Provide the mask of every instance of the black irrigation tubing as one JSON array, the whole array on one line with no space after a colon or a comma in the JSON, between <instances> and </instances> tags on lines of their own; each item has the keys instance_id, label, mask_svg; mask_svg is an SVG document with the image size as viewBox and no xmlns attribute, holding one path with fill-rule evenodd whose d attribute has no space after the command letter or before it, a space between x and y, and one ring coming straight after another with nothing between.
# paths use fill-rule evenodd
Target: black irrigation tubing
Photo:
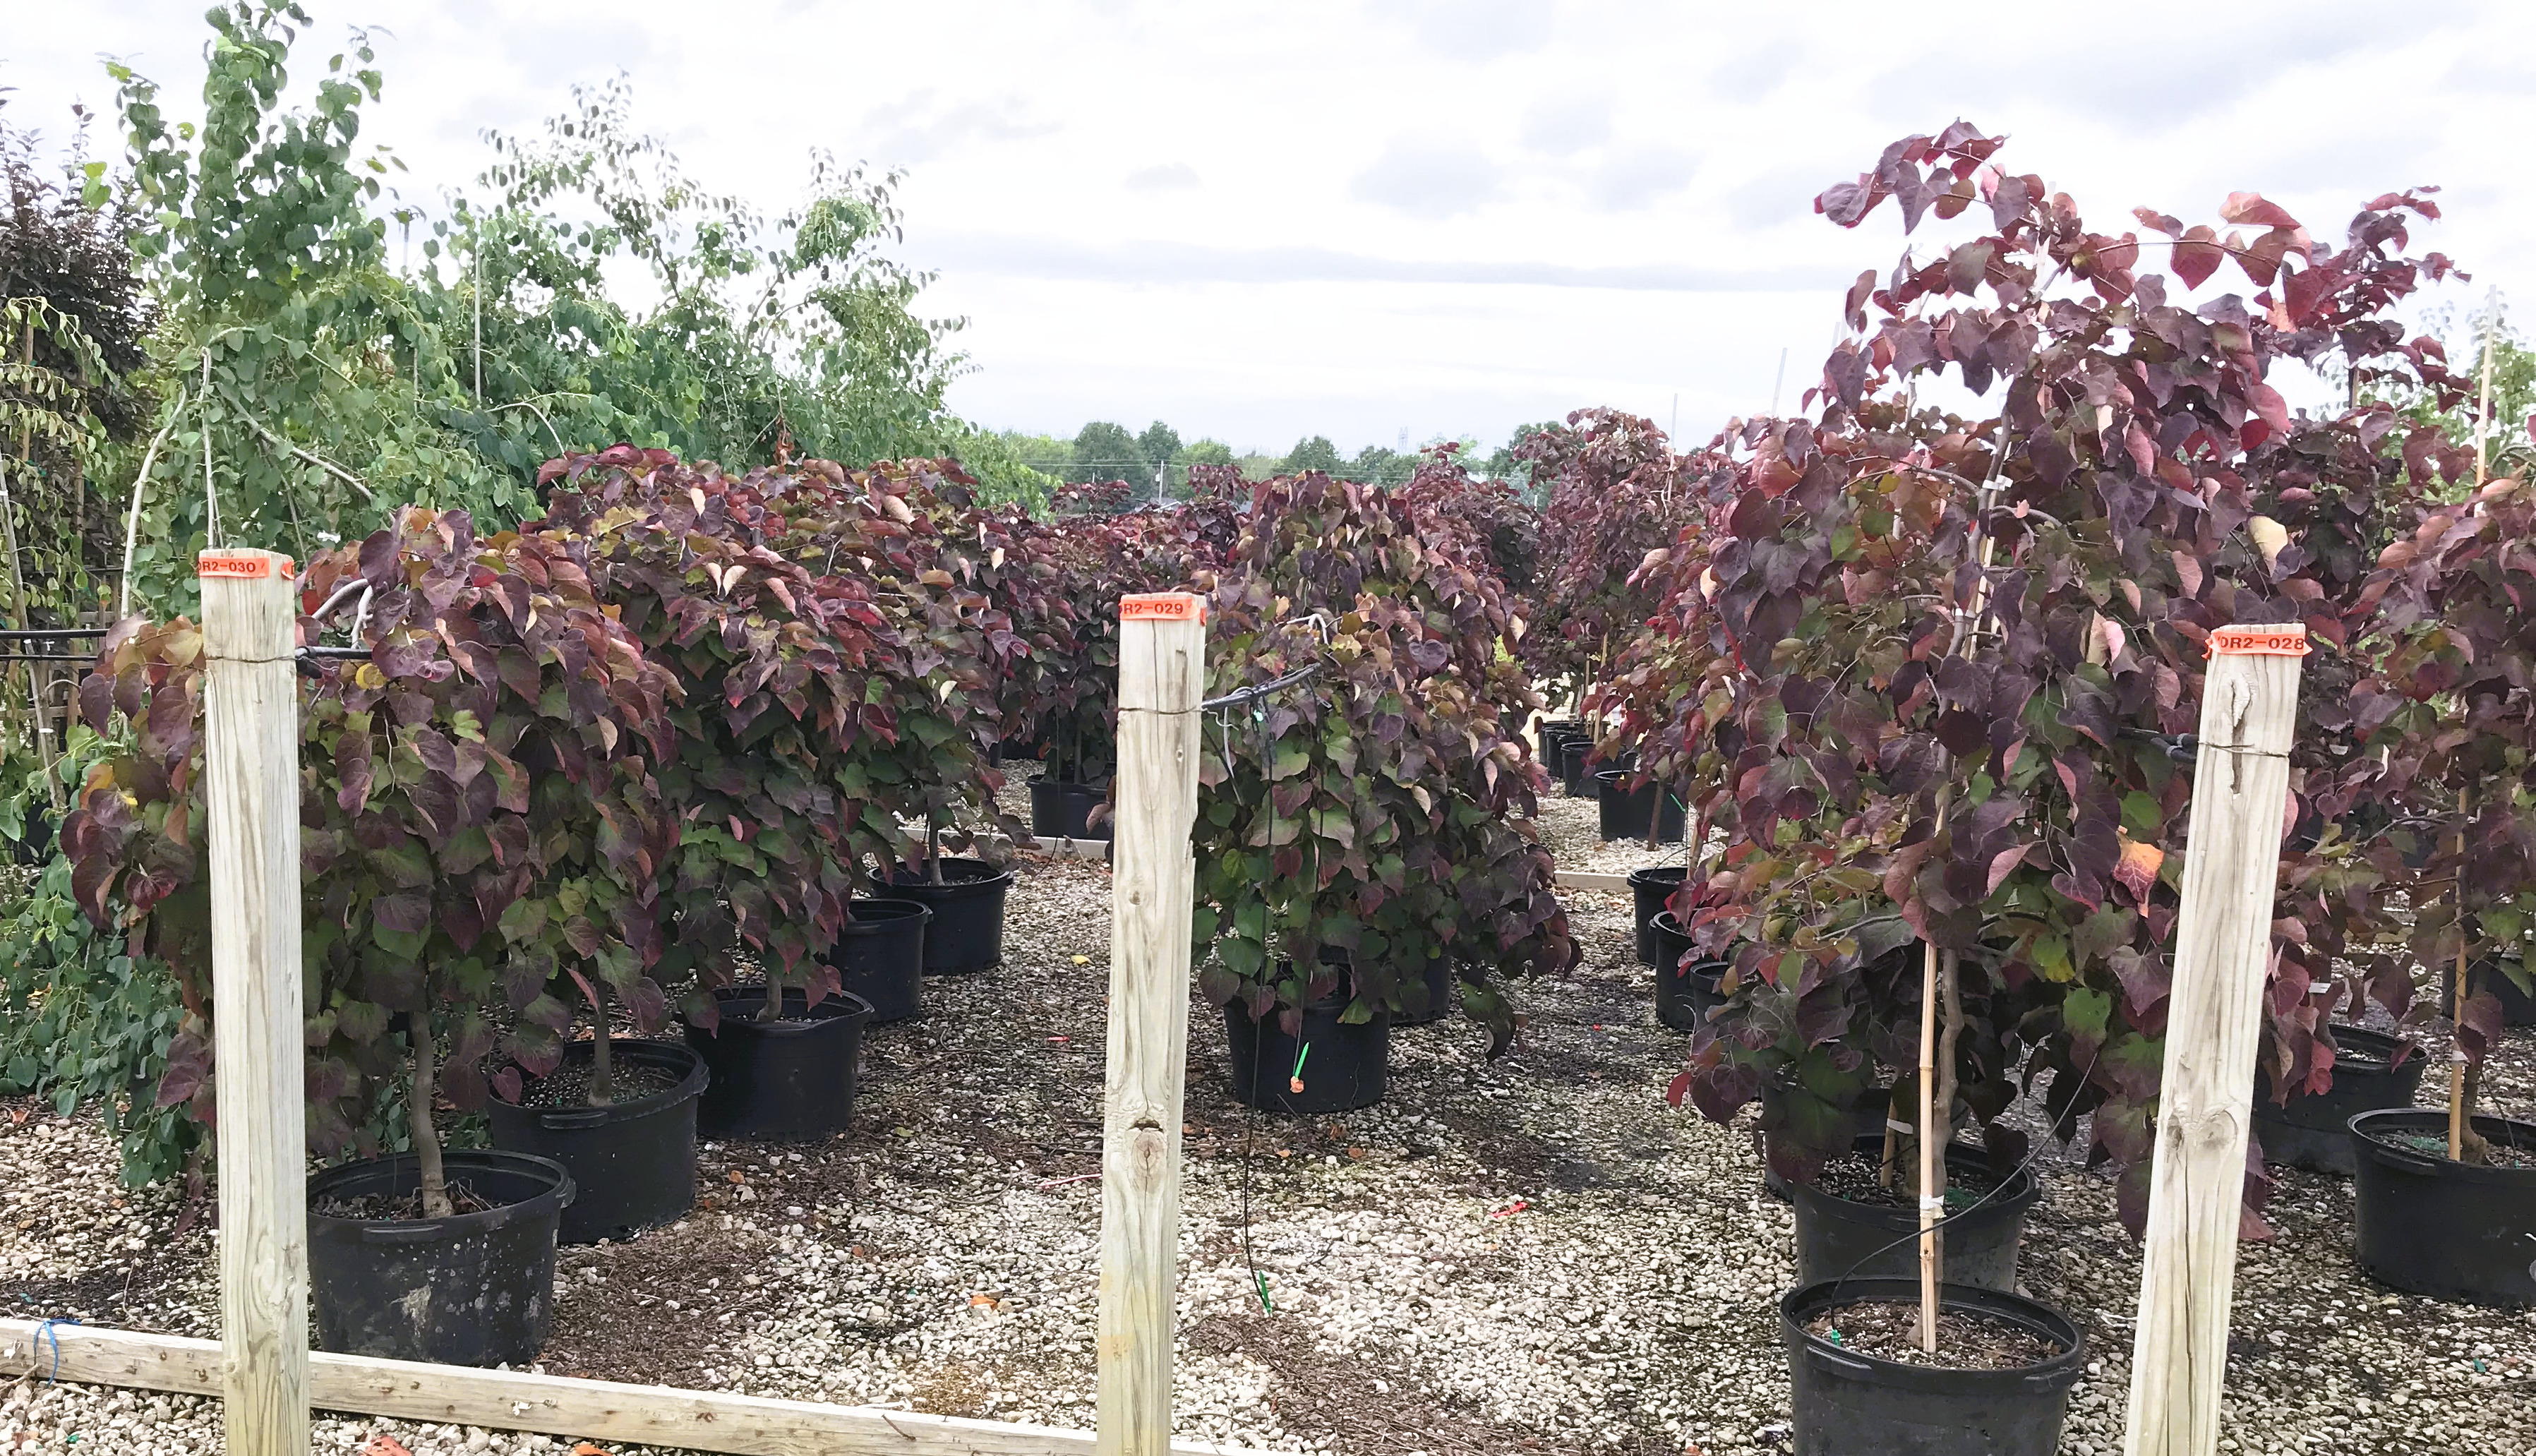
<instances>
[{"instance_id":1,"label":"black irrigation tubing","mask_svg":"<svg viewBox=\"0 0 2536 1456\"><path fill-rule=\"evenodd\" d=\"M0 630L0 640L18 640L97 639L105 636L113 629L107 628L60 628L56 629L14 629Z\"/></svg>"},{"instance_id":2,"label":"black irrigation tubing","mask_svg":"<svg viewBox=\"0 0 2536 1456\"><path fill-rule=\"evenodd\" d=\"M1323 664L1316 662L1307 666L1267 682L1243 688L1220 697L1205 700L1198 706L1201 712L1222 711L1248 705L1268 696L1310 679L1321 670Z\"/></svg>"}]
</instances>

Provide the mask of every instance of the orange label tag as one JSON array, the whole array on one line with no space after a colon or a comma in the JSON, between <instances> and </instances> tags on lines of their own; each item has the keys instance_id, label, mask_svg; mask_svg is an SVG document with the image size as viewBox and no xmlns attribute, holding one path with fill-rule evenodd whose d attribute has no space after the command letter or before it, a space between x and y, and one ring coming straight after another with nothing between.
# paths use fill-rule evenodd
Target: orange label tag
<instances>
[{"instance_id":1,"label":"orange label tag","mask_svg":"<svg viewBox=\"0 0 2536 1456\"><path fill-rule=\"evenodd\" d=\"M198 553L198 578L222 578L251 580L272 578L277 572L284 577L296 576L292 558L260 552L206 551Z\"/></svg>"},{"instance_id":2,"label":"orange label tag","mask_svg":"<svg viewBox=\"0 0 2536 1456\"><path fill-rule=\"evenodd\" d=\"M2209 655L2307 656L2311 652L2307 628L2302 624L2281 625L2242 625L2219 628L2209 638Z\"/></svg>"},{"instance_id":3,"label":"orange label tag","mask_svg":"<svg viewBox=\"0 0 2536 1456\"><path fill-rule=\"evenodd\" d=\"M1204 621L1204 603L1201 598L1187 594L1141 594L1122 597L1119 605L1119 620Z\"/></svg>"}]
</instances>

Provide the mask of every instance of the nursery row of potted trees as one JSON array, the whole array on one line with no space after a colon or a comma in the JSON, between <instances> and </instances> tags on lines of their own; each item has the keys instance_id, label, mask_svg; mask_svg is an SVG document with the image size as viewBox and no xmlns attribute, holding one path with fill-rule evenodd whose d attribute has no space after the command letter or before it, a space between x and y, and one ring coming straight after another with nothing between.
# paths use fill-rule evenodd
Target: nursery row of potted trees
<instances>
[{"instance_id":1,"label":"nursery row of potted trees","mask_svg":"<svg viewBox=\"0 0 2536 1456\"><path fill-rule=\"evenodd\" d=\"M527 1359L543 1337L554 1233L572 1203L574 1236L600 1236L676 1216L692 1197L693 1126L784 1136L831 1129L849 1114L861 1023L912 1011L916 970L970 970L998 958L1004 871L941 853L951 825L993 820L994 674L1019 588L998 575L992 521L967 505L957 473L929 462L852 473L822 462L739 478L624 448L552 466L556 483L546 519L481 538L464 514L410 510L393 529L312 563L302 583L308 643L347 621L363 657L316 661L302 718L311 1151L355 1157L310 1182L320 1341L335 1348L465 1362ZM184 621L118 626L82 689L82 711L115 746L93 770L64 833L83 906L176 967L189 1014L157 1096L213 1115L206 883L197 862L201 636ZM490 1109L495 1151L444 1154L432 1111ZM657 1040L676 1016L685 1044Z\"/></svg>"},{"instance_id":2,"label":"nursery row of potted trees","mask_svg":"<svg viewBox=\"0 0 2536 1456\"><path fill-rule=\"evenodd\" d=\"M626 447L550 464L547 516L486 537L463 514L409 510L390 531L312 562L301 582L304 643L353 642L311 660L302 723L312 1152L335 1161L310 1181L321 1344L462 1363L527 1359L543 1338L554 1240L607 1237L678 1217L693 1199L694 1135L819 1136L846 1124L863 1026L915 1013L919 971L968 971L999 960L1005 869L944 853L983 825L1018 834L995 806L997 745L1053 719L1080 763L1106 729L1119 592L1186 583L1214 596L1225 686L1313 663L1312 684L1217 732L1201 850L1209 985L1261 1104L1295 1111L1378 1098L1386 1024L1464 1005L1503 1037L1512 1024L1494 978L1574 958L1527 814L1541 785L1512 731L1539 703L1505 655L1518 638L1493 536L1475 526L1505 493L1438 456L1410 487L1388 492L1311 475L1257 484L1210 475L1181 511L1046 521L973 506L954 466L917 461L854 472L812 460L741 475ZM81 693L88 722L108 742L64 829L82 906L176 968L189 1012L158 1098L214 1115L206 880L197 861L201 636L188 622L120 625ZM494 1149L444 1152L438 1108L487 1113Z\"/></svg>"},{"instance_id":3,"label":"nursery row of potted trees","mask_svg":"<svg viewBox=\"0 0 2536 1456\"><path fill-rule=\"evenodd\" d=\"M1744 421L1661 471L1696 515L1630 574L1656 604L1582 698L1594 755L1632 764L1631 781L1686 789L1695 857L1637 881L1664 1019L1693 1032L1676 1098L1724 1122L1757 1102L1761 1150L1800 1207L1800 1287L1783 1303L1802 1451L1922 1450L1906 1432L1935 1424L1978 1432L1965 1449L2050 1452L2084 1347L2075 1320L2012 1294L2016 1223L2035 1194L2025 1138L2000 1117L2036 1082L2054 1132L2115 1163L2125 1221L2143 1219L2199 687L2208 636L2232 622L2301 622L2318 647L2305 673L2292 784L2303 828L2285 844L2260 1071L2280 1153L2359 1163L2361 1258L2383 1280L2450 1298L2536 1302L2524 1257L2495 1257L2536 1231L2536 1128L2471 1114L2476 1070L2523 975L2514 964L2417 1004L2413 969L2516 954L2532 828L2528 503L2518 480L2482 484L2475 456L2378 398L2455 406L2465 389L2432 341L2406 338L2390 311L2449 264L2402 254L2429 200L2395 193L2371 201L2335 249L2257 194L2231 196L2215 228L2139 211L2149 237L2092 231L2067 199L1994 162L1997 141L1964 125L1900 142L1817 208L1846 226L1892 198L1909 225L1971 215L1976 235L1860 278L1845 304L1849 329L1798 418ZM2372 1006L2409 1026L2446 1010L2458 1027L2448 1108L2370 1112L2321 1140L2288 1135L2377 1088L2410 1103L2403 1045L2335 1022ZM2267 375L2278 360L2328 363L2353 381L2346 409L2294 415ZM1927 1310L1915 1283L1922 1208L1936 1219L1947 1286ZM1920 385L1947 374L1997 411L1972 419L1922 404ZM2187 297L2226 267L2257 290ZM2251 1176L2245 1229L2259 1237L2263 1177Z\"/></svg>"}]
</instances>

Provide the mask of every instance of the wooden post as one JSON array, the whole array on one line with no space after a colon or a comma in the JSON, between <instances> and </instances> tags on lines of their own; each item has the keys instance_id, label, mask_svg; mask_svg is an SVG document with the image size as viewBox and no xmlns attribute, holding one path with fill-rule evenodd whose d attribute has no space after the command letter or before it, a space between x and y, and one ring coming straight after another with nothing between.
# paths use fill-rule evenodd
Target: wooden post
<instances>
[{"instance_id":1,"label":"wooden post","mask_svg":"<svg viewBox=\"0 0 2536 1456\"><path fill-rule=\"evenodd\" d=\"M1101 1295L1098 1327L1098 1456L1163 1456L1171 1447L1183 1083L1187 1032L1193 858L1204 650L1203 599L1165 594L1122 598L1120 605L1116 798L1111 861L1113 914L1106 1076Z\"/></svg>"},{"instance_id":2,"label":"wooden post","mask_svg":"<svg viewBox=\"0 0 2536 1456\"><path fill-rule=\"evenodd\" d=\"M2226 627L2213 634L2204 689L2172 981L2124 1449L2126 1456L2211 1456L2216 1451L2242 1194L2288 772L2306 629L2289 624Z\"/></svg>"},{"instance_id":3,"label":"wooden post","mask_svg":"<svg viewBox=\"0 0 2536 1456\"><path fill-rule=\"evenodd\" d=\"M298 727L291 560L274 552L244 549L206 551L198 558L206 659L206 808L212 904L224 1432L229 1456L303 1456L309 1423Z\"/></svg>"}]
</instances>

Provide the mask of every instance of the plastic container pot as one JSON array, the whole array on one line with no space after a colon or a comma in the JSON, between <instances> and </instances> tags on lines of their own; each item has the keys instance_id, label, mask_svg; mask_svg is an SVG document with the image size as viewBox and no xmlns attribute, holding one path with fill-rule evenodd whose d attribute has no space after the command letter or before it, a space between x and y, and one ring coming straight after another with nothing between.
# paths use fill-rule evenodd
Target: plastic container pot
<instances>
[{"instance_id":1,"label":"plastic container pot","mask_svg":"<svg viewBox=\"0 0 2536 1456\"><path fill-rule=\"evenodd\" d=\"M1664 791L1651 781L1631 790L1625 786L1634 769L1601 769L1593 775L1597 788L1601 839L1608 841L1646 838L1651 818L1656 818L1657 795ZM1658 841L1679 843L1684 832L1684 808L1680 796L1664 791L1664 811L1655 825Z\"/></svg>"},{"instance_id":2,"label":"plastic container pot","mask_svg":"<svg viewBox=\"0 0 2536 1456\"><path fill-rule=\"evenodd\" d=\"M849 1127L856 1089L863 1027L873 1014L869 1002L850 992L810 1005L799 987L785 990L785 1019L766 1023L755 1019L765 1006L765 986L724 987L714 993L721 1014L716 1032L688 1026L685 1039L706 1064L712 1080L698 1106L697 1126L705 1135L751 1139L798 1139L823 1137Z\"/></svg>"},{"instance_id":3,"label":"plastic container pot","mask_svg":"<svg viewBox=\"0 0 2536 1456\"><path fill-rule=\"evenodd\" d=\"M920 1015L923 960L931 912L922 902L902 898L870 898L851 901L849 921L839 939L823 959L840 973L842 988L863 998L872 1008L871 1025L902 1021Z\"/></svg>"},{"instance_id":4,"label":"plastic container pot","mask_svg":"<svg viewBox=\"0 0 2536 1456\"><path fill-rule=\"evenodd\" d=\"M1245 1002L1236 999L1225 1005L1234 1095L1245 1105L1267 1112L1305 1116L1363 1108L1381 1101L1386 1094L1390 1016L1379 1011L1367 1022L1351 1025L1339 1021L1347 999L1337 998L1303 1010L1299 1037L1284 1032L1279 1011L1273 1007L1263 1021L1252 1021Z\"/></svg>"},{"instance_id":5,"label":"plastic container pot","mask_svg":"<svg viewBox=\"0 0 2536 1456\"><path fill-rule=\"evenodd\" d=\"M2536 1170L2470 1166L2445 1158L2447 1112L2438 1108L2371 1111L2354 1116L2348 1125L2356 1167L2356 1253L2361 1266L2374 1278L2393 1288L2442 1298L2512 1309L2536 1305ZM2475 1116L2474 1129L2490 1142L2536 1150L2536 1124L2496 1117ZM2388 1145L2381 1136L2427 1139L2437 1152Z\"/></svg>"},{"instance_id":6,"label":"plastic container pot","mask_svg":"<svg viewBox=\"0 0 2536 1456\"><path fill-rule=\"evenodd\" d=\"M1916 1287L1918 1275L1918 1211L1914 1200L1892 1206L1872 1206L1835 1197L1810 1184L1797 1183L1788 1186L1795 1213L1798 1276L1801 1283L1859 1278L1908 1280ZM2030 1170L2020 1169L1985 1202L1965 1213L1951 1213L1942 1226L1943 1272L1948 1284L2013 1293L2023 1223L2040 1190ZM1947 1151L1949 1177L1989 1173L1989 1163L1980 1151L1957 1145ZM1855 1151L1880 1159L1883 1143L1881 1135L1856 1139ZM1896 1181L1916 1188L1916 1161L1897 1166Z\"/></svg>"},{"instance_id":7,"label":"plastic container pot","mask_svg":"<svg viewBox=\"0 0 2536 1456\"><path fill-rule=\"evenodd\" d=\"M1686 938L1679 941L1684 952L1672 966L1656 970L1655 1015L1660 1025L1675 1031L1696 1031L1707 1022L1710 1011L1722 1002L1722 981L1729 964L1720 960L1690 959ZM1674 939L1668 911L1667 939Z\"/></svg>"},{"instance_id":8,"label":"plastic container pot","mask_svg":"<svg viewBox=\"0 0 2536 1456\"><path fill-rule=\"evenodd\" d=\"M551 1160L570 1174L579 1194L562 1213L556 1236L564 1244L586 1244L672 1222L691 1209L695 1194L696 1105L709 1083L704 1061L686 1045L671 1042L611 1040L611 1062L616 1068L647 1067L666 1074L672 1084L668 1090L604 1106L527 1107L491 1100L485 1108L495 1148ZM587 1067L594 1056L593 1043L576 1041L564 1047L564 1065Z\"/></svg>"},{"instance_id":9,"label":"plastic container pot","mask_svg":"<svg viewBox=\"0 0 2536 1456\"><path fill-rule=\"evenodd\" d=\"M458 1365L520 1364L535 1359L549 1334L557 1225L576 1195L573 1178L556 1161L514 1152L475 1149L443 1153L444 1176L494 1207L442 1219L369 1220L329 1217L314 1211L326 1200L410 1195L419 1186L419 1161L412 1154L344 1165L317 1172L308 1182L309 1270L314 1309L313 1347L328 1352Z\"/></svg>"},{"instance_id":10,"label":"plastic container pot","mask_svg":"<svg viewBox=\"0 0 2536 1456\"><path fill-rule=\"evenodd\" d=\"M2405 1045L2396 1038L2355 1027L2334 1025L2329 1032L2337 1049L2328 1090L2320 1094L2294 1094L2285 1106L2275 1104L2269 1073L2258 1066L2253 1110L2254 1132L2266 1163L2351 1176L2355 1172L2354 1146L2347 1127L2351 1118L2363 1112L2410 1108L2424 1073L2425 1058L2416 1051L2396 1066L2393 1059Z\"/></svg>"},{"instance_id":11,"label":"plastic container pot","mask_svg":"<svg viewBox=\"0 0 2536 1456\"><path fill-rule=\"evenodd\" d=\"M1435 1023L1460 1006L1458 980L1450 956L1440 953L1428 959L1416 982L1424 990L1424 1004L1394 1013L1391 1019L1394 1026L1420 1026ZM1409 1000L1408 985L1403 984L1404 1000Z\"/></svg>"},{"instance_id":12,"label":"plastic container pot","mask_svg":"<svg viewBox=\"0 0 2536 1456\"><path fill-rule=\"evenodd\" d=\"M933 912L925 932L923 959L924 974L970 974L1000 963L1006 896L1014 876L1010 869L999 869L979 859L945 856L938 861L943 883L933 884L922 867L894 869L888 898L915 900Z\"/></svg>"},{"instance_id":13,"label":"plastic container pot","mask_svg":"<svg viewBox=\"0 0 2536 1456\"><path fill-rule=\"evenodd\" d=\"M1941 1309L1980 1314L2018 1325L2059 1344L2060 1353L2031 1366L2002 1370L1951 1369L1903 1364L1857 1352L1807 1332L1807 1324L1822 1313L1867 1299L1917 1304L1920 1293L1916 1280L1853 1280L1840 1284L1806 1284L1790 1292L1780 1302L1783 1341L1791 1363L1794 1456L2052 1456L2059 1450L2069 1390L2083 1370L2088 1354L2076 1323L2056 1309L2015 1294L1947 1284L1939 1290Z\"/></svg>"},{"instance_id":14,"label":"plastic container pot","mask_svg":"<svg viewBox=\"0 0 2536 1456\"><path fill-rule=\"evenodd\" d=\"M2474 990L2491 992L2502 1004L2504 1027L2522 1028L2536 1025L2536 997L2519 989L2515 981L2501 970L2497 962L2488 959L2470 964L2469 973ZM2455 975L2452 960L2442 978L2442 997L2438 1010L2443 1016L2453 1015L2455 999Z\"/></svg>"},{"instance_id":15,"label":"plastic container pot","mask_svg":"<svg viewBox=\"0 0 2536 1456\"><path fill-rule=\"evenodd\" d=\"M1686 867L1680 865L1649 865L1633 871L1626 878L1633 897L1636 954L1642 964L1660 971L1668 968L1652 928L1653 918L1665 911L1668 899L1686 876Z\"/></svg>"},{"instance_id":16,"label":"plastic container pot","mask_svg":"<svg viewBox=\"0 0 2536 1456\"><path fill-rule=\"evenodd\" d=\"M1030 788L1033 834L1045 838L1107 841L1112 838L1111 823L1106 816L1098 826L1088 822L1093 811L1109 801L1108 785L1088 785L1044 778L1032 782Z\"/></svg>"},{"instance_id":17,"label":"plastic container pot","mask_svg":"<svg viewBox=\"0 0 2536 1456\"><path fill-rule=\"evenodd\" d=\"M1564 792L1569 796L1585 796L1593 791L1593 786L1586 762L1592 751L1591 739L1581 735L1566 738L1560 745L1558 776L1561 780Z\"/></svg>"}]
</instances>

